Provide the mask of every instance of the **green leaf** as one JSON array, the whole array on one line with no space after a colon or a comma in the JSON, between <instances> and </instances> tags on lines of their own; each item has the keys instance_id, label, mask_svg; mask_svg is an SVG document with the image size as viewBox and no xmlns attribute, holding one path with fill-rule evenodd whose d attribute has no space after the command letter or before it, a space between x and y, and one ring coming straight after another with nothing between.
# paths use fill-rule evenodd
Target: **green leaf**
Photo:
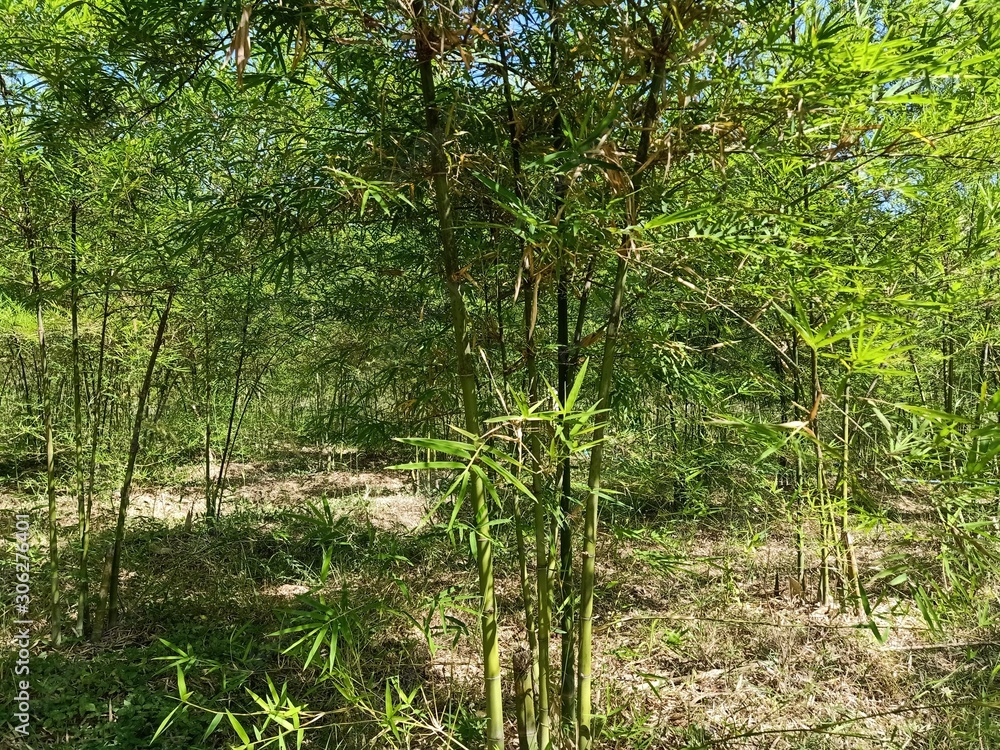
<instances>
[{"instance_id":1,"label":"green leaf","mask_svg":"<svg viewBox=\"0 0 1000 750\"><path fill-rule=\"evenodd\" d=\"M583 361L577 374L570 392L567 397L566 402L563 406L565 412L570 412L575 404L585 380L589 358Z\"/></svg>"},{"instance_id":2,"label":"green leaf","mask_svg":"<svg viewBox=\"0 0 1000 750\"><path fill-rule=\"evenodd\" d=\"M386 468L393 470L445 470L464 469L466 465L464 463L455 461L423 461L392 465Z\"/></svg>"},{"instance_id":3,"label":"green leaf","mask_svg":"<svg viewBox=\"0 0 1000 750\"><path fill-rule=\"evenodd\" d=\"M179 695L182 701L186 701L190 694L191 693L187 691L184 674L180 665L177 665L177 678Z\"/></svg>"},{"instance_id":4,"label":"green leaf","mask_svg":"<svg viewBox=\"0 0 1000 750\"><path fill-rule=\"evenodd\" d=\"M151 744L155 742L162 733L167 729L176 713L182 708L184 704L178 704L167 716L161 723L152 737Z\"/></svg>"},{"instance_id":5,"label":"green leaf","mask_svg":"<svg viewBox=\"0 0 1000 750\"><path fill-rule=\"evenodd\" d=\"M423 449L429 449L466 459L470 458L472 454L473 446L466 443L441 439L421 438L396 438L397 441Z\"/></svg>"},{"instance_id":6,"label":"green leaf","mask_svg":"<svg viewBox=\"0 0 1000 750\"><path fill-rule=\"evenodd\" d=\"M896 403L895 407L902 410L916 415L932 421L942 421L957 424L969 424L972 420L953 413L932 409L926 407L902 403Z\"/></svg>"},{"instance_id":7,"label":"green leaf","mask_svg":"<svg viewBox=\"0 0 1000 750\"><path fill-rule=\"evenodd\" d=\"M214 732L221 722L224 715L222 712L217 712L214 717L208 728L203 736L203 740L207 739Z\"/></svg>"},{"instance_id":8,"label":"green leaf","mask_svg":"<svg viewBox=\"0 0 1000 750\"><path fill-rule=\"evenodd\" d=\"M870 629L879 644L885 644L889 634L881 632L873 616L873 610L870 603L863 583L857 579L858 590L863 610L866 616L867 621L864 626Z\"/></svg>"},{"instance_id":9,"label":"green leaf","mask_svg":"<svg viewBox=\"0 0 1000 750\"><path fill-rule=\"evenodd\" d=\"M643 224L642 229L647 231L653 229L660 228L700 218L706 215L708 211L704 208L700 207L696 208L682 209L670 214L663 214L653 218Z\"/></svg>"},{"instance_id":10,"label":"green leaf","mask_svg":"<svg viewBox=\"0 0 1000 750\"><path fill-rule=\"evenodd\" d=\"M327 625L314 631L314 640L309 652L303 665L303 669L308 668L308 667L316 655L326 639L327 632L330 626Z\"/></svg>"},{"instance_id":11,"label":"green leaf","mask_svg":"<svg viewBox=\"0 0 1000 750\"><path fill-rule=\"evenodd\" d=\"M244 747L249 747L251 744L250 737L240 722L232 712L227 709L225 713L233 729L242 741L244 743Z\"/></svg>"}]
</instances>

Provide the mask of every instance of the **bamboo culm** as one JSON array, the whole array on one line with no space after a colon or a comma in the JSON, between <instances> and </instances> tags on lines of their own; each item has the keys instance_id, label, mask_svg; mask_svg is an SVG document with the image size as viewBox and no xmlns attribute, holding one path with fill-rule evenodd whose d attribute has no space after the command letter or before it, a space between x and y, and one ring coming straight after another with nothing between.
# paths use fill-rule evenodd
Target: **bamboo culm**
<instances>
[{"instance_id":1,"label":"bamboo culm","mask_svg":"<svg viewBox=\"0 0 1000 750\"><path fill-rule=\"evenodd\" d=\"M421 90L431 154L431 168L446 288L449 297L456 350L457 368L467 432L478 434L481 427L475 378L472 363L470 338L468 332L468 314L460 286L461 272L453 227L452 204L444 146L445 135L436 98L433 65L436 53L430 41L432 34L422 0L413 3L418 66ZM485 488L477 474L472 473L469 486L475 517L476 553L481 603L480 623L482 632L483 659L487 720L486 747L490 750L501 750L504 746L503 708L495 595L493 573L493 553Z\"/></svg>"},{"instance_id":2,"label":"bamboo culm","mask_svg":"<svg viewBox=\"0 0 1000 750\"><path fill-rule=\"evenodd\" d=\"M579 657L577 703L577 745L580 750L590 750L594 741L592 721L592 656L594 595L599 502L604 452L604 434L608 417L617 340L621 319L629 256L633 248L633 239L627 233L618 254L616 273L606 331L599 381L597 422L588 476L588 491L585 508L579 624ZM650 147L652 129L659 113L661 92L665 86L667 54L672 37L668 17L654 41L652 79L642 115L642 129L633 172L629 224L635 226L637 210L635 196L640 187Z\"/></svg>"},{"instance_id":3,"label":"bamboo culm","mask_svg":"<svg viewBox=\"0 0 1000 750\"><path fill-rule=\"evenodd\" d=\"M161 314L138 399L132 431L128 458L120 498L111 565L109 587L107 599L107 609L105 630L117 624L118 618L118 602L119 582L125 523L129 504L131 486L137 457L139 452L141 432L147 403L156 362L164 337L168 318L175 291L171 288Z\"/></svg>"},{"instance_id":4,"label":"bamboo culm","mask_svg":"<svg viewBox=\"0 0 1000 750\"><path fill-rule=\"evenodd\" d=\"M51 385L49 380L40 275L34 248L29 255L32 275L32 288L36 302L36 319L39 348L39 387L41 399L46 459L46 493L48 504L48 536L50 567L50 612L51 638L53 645L59 645L61 641L61 609L59 575L58 524L55 483L54 444L52 421L52 412Z\"/></svg>"},{"instance_id":5,"label":"bamboo culm","mask_svg":"<svg viewBox=\"0 0 1000 750\"><path fill-rule=\"evenodd\" d=\"M78 208L76 203L71 203L71 259L70 274L72 354L72 376L74 423L74 477L78 508L78 530L80 538L80 550L77 587L77 616L74 630L77 637L86 637L89 629L89 588L88 565L90 538L90 507L87 502L84 483L82 406L81 399L80 344L78 317L79 311L77 225Z\"/></svg>"}]
</instances>

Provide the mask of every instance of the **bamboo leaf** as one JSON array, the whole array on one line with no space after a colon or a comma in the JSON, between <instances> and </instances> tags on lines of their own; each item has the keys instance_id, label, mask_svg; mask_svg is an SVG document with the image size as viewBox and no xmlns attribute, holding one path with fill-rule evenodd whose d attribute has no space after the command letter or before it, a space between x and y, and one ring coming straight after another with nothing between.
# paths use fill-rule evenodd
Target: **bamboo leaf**
<instances>
[{"instance_id":1,"label":"bamboo leaf","mask_svg":"<svg viewBox=\"0 0 1000 750\"><path fill-rule=\"evenodd\" d=\"M224 715L222 712L216 712L203 737L203 741L208 739L212 735L219 725ZM155 740L155 735L153 739Z\"/></svg>"},{"instance_id":2,"label":"bamboo leaf","mask_svg":"<svg viewBox=\"0 0 1000 750\"><path fill-rule=\"evenodd\" d=\"M386 468L393 470L461 470L465 468L466 464L456 461L422 461L420 462L414 462L392 465Z\"/></svg>"},{"instance_id":3,"label":"bamboo leaf","mask_svg":"<svg viewBox=\"0 0 1000 750\"><path fill-rule=\"evenodd\" d=\"M184 672L179 664L177 667L177 679L179 695L182 701L186 701L191 693L187 690L185 681Z\"/></svg>"},{"instance_id":4,"label":"bamboo leaf","mask_svg":"<svg viewBox=\"0 0 1000 750\"><path fill-rule=\"evenodd\" d=\"M244 747L249 747L251 744L250 737L240 722L232 712L226 709L226 715L233 729L244 744Z\"/></svg>"},{"instance_id":5,"label":"bamboo leaf","mask_svg":"<svg viewBox=\"0 0 1000 750\"><path fill-rule=\"evenodd\" d=\"M663 214L653 218L643 224L642 229L646 231L664 227L701 218L707 214L707 209L703 207L683 209L670 214Z\"/></svg>"},{"instance_id":6,"label":"bamboo leaf","mask_svg":"<svg viewBox=\"0 0 1000 750\"><path fill-rule=\"evenodd\" d=\"M152 737L151 742L155 742L164 731L168 728L177 712L182 708L184 704L177 704L162 721Z\"/></svg>"},{"instance_id":7,"label":"bamboo leaf","mask_svg":"<svg viewBox=\"0 0 1000 750\"><path fill-rule=\"evenodd\" d=\"M563 406L563 410L567 413L571 412L575 404L585 380L589 358L583 361L575 378L570 392L567 397L566 402Z\"/></svg>"}]
</instances>

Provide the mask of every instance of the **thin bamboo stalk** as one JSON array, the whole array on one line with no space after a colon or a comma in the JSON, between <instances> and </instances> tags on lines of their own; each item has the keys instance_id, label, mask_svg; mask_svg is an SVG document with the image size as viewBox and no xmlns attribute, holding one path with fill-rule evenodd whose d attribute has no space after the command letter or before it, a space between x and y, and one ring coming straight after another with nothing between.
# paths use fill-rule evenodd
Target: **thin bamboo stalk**
<instances>
[{"instance_id":1,"label":"thin bamboo stalk","mask_svg":"<svg viewBox=\"0 0 1000 750\"><path fill-rule=\"evenodd\" d=\"M96 379L96 383L93 392L94 405L92 409L93 413L91 427L87 488L87 515L91 513L95 489L97 454L101 427L105 422L108 414L107 403L104 392L104 384L110 293L110 283L105 283L100 342Z\"/></svg>"},{"instance_id":2,"label":"thin bamboo stalk","mask_svg":"<svg viewBox=\"0 0 1000 750\"><path fill-rule=\"evenodd\" d=\"M89 628L89 586L88 565L90 538L90 509L85 497L83 455L83 430L80 364L80 341L78 321L79 310L77 220L78 208L75 202L71 204L71 254L70 274L72 352L72 373L74 424L74 476L78 507L78 530L80 538L80 550L77 586L77 616L74 630L77 637L85 637Z\"/></svg>"},{"instance_id":3,"label":"thin bamboo stalk","mask_svg":"<svg viewBox=\"0 0 1000 750\"><path fill-rule=\"evenodd\" d=\"M850 372L845 378L842 408L843 412L842 433L841 498L841 544L844 556L844 582L845 594L850 598L857 614L861 616L861 593L856 556L849 525L850 457Z\"/></svg>"},{"instance_id":4,"label":"thin bamboo stalk","mask_svg":"<svg viewBox=\"0 0 1000 750\"><path fill-rule=\"evenodd\" d=\"M599 411L593 439L596 443L592 451L588 477L588 494L586 498L581 572L577 704L577 745L580 750L590 750L594 741L592 721L592 672L593 618L599 502L604 453L604 434L607 423L618 333L621 320L629 257L634 249L632 236L627 233L618 254L616 274L605 337L598 393ZM667 55L672 38L671 19L667 16L654 42L652 83L643 109L642 129L632 177L633 196L640 187L649 151L653 128L659 114L661 92L665 84ZM634 196L629 202L630 212L629 225L636 225L637 206Z\"/></svg>"},{"instance_id":5,"label":"thin bamboo stalk","mask_svg":"<svg viewBox=\"0 0 1000 750\"><path fill-rule=\"evenodd\" d=\"M531 454L532 490L535 500L533 507L534 519L536 574L537 630L536 660L537 676L535 681L538 699L537 723L538 727L538 745L541 750L549 750L551 743L550 686L551 676L549 649L550 645L552 608L550 584L554 562L546 518L546 510L539 464L541 449L539 435L533 430L529 437L529 450ZM528 393L532 404L538 401L538 379L535 346L535 322L537 315L538 287L532 270L529 266L526 270L525 304L526 360L528 379Z\"/></svg>"},{"instance_id":6,"label":"thin bamboo stalk","mask_svg":"<svg viewBox=\"0 0 1000 750\"><path fill-rule=\"evenodd\" d=\"M804 592L806 587L805 542L804 524L805 510L805 496L803 480L803 467L802 454L797 445L795 453L795 508L796 538L796 576L800 591ZM795 369L793 375L793 402L798 405L801 400L801 388L799 368L798 345L798 333L792 330L792 355Z\"/></svg>"},{"instance_id":7,"label":"thin bamboo stalk","mask_svg":"<svg viewBox=\"0 0 1000 750\"><path fill-rule=\"evenodd\" d=\"M41 398L46 458L46 494L48 502L48 532L50 575L50 622L52 644L58 646L61 642L61 611L59 573L58 527L58 515L55 486L54 445L52 421L51 385L49 379L40 277L36 254L33 247L30 253L30 261L32 277L32 289L35 297L37 334L39 346L39 387Z\"/></svg>"},{"instance_id":8,"label":"thin bamboo stalk","mask_svg":"<svg viewBox=\"0 0 1000 750\"><path fill-rule=\"evenodd\" d=\"M121 490L111 566L110 581L107 599L107 622L106 629L115 626L118 620L118 598L121 558L124 541L124 529L129 505L131 484L133 479L136 460L139 452L141 431L147 402L157 358L163 341L171 305L174 298L175 289L171 287L163 310L160 317L152 349L147 363L147 367L139 393L133 426L126 470Z\"/></svg>"},{"instance_id":9,"label":"thin bamboo stalk","mask_svg":"<svg viewBox=\"0 0 1000 750\"><path fill-rule=\"evenodd\" d=\"M813 435L815 458L815 471L816 501L818 505L821 534L820 569L818 588L818 599L820 604L825 606L829 603L830 587L830 563L829 558L832 545L834 541L830 528L832 517L828 505L823 449L819 429L819 413L823 397L818 366L818 353L815 348L810 347L810 363L813 403L810 425Z\"/></svg>"},{"instance_id":10,"label":"thin bamboo stalk","mask_svg":"<svg viewBox=\"0 0 1000 750\"><path fill-rule=\"evenodd\" d=\"M457 367L467 431L478 435L481 425L468 326L468 315L461 289L461 271L453 226L452 203L444 145L445 132L436 98L433 64L436 53L432 42L433 32L429 25L423 0L415 0L412 6L414 16L417 56L427 132L431 147L431 168L446 286L450 303L456 350ZM477 568L482 602L480 620L482 635L484 676L488 725L486 744L490 750L501 750L504 746L503 710L496 608L493 571L493 554L487 501L484 487L478 475L473 472L469 485L475 515Z\"/></svg>"}]
</instances>

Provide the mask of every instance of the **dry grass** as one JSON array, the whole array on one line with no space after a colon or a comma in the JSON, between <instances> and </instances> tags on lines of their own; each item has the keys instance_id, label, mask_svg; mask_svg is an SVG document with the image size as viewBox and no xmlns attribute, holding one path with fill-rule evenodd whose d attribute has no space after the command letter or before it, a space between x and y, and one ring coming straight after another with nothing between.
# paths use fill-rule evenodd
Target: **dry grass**
<instances>
[{"instance_id":1,"label":"dry grass","mask_svg":"<svg viewBox=\"0 0 1000 750\"><path fill-rule=\"evenodd\" d=\"M786 580L794 565L793 530L784 522L767 522L753 533L730 520L706 522L665 521L623 534L606 532L601 541L595 635L596 710L608 715L604 747L693 748L962 748L968 738L930 744L930 737L948 737L958 709L940 706L977 699L985 679L975 671L998 650L986 645L970 655L963 647L940 646L942 634L932 634L912 602L887 588L876 609L882 644L847 610L820 607L790 594ZM428 501L412 490L408 474L378 470L284 474L273 467L236 466L225 512L256 514L259 535L225 551L210 536L184 536L179 528L190 507L198 508L196 468L176 486L137 491L130 512L130 530L149 534L141 553L144 575L123 574L123 598L131 607L130 630L113 633L114 644L154 642L158 616L181 602L196 617L211 620L224 608L227 623L285 606L316 585L293 566L280 577L232 578L232 560L273 568L278 514L326 495L338 516L354 517L382 534L417 539ZM452 606L448 614L465 623L470 635L437 638L432 649L413 625L382 636L384 648L398 651L396 669L407 669L443 702L481 696L474 614ZM472 594L475 572L466 564L413 548L413 558L392 573L407 586L409 602L425 602L449 586ZM921 524L932 523L924 513L921 520L878 525L854 535L863 571L873 573L886 553L906 544L920 546ZM519 586L508 549L497 557L502 649L508 657L525 639L519 616ZM373 590L363 571L334 572L328 589L350 588L373 596L400 597L390 591ZM952 623L945 637L954 643L990 641L993 633L962 621ZM62 524L69 536L76 503L61 497ZM23 498L9 492L0 496L0 508L23 508ZM111 503L95 518L98 533L109 528ZM908 512L922 513L920 497L905 499ZM550 663L559 664L556 641ZM220 601L219 580L229 588Z\"/></svg>"}]
</instances>

